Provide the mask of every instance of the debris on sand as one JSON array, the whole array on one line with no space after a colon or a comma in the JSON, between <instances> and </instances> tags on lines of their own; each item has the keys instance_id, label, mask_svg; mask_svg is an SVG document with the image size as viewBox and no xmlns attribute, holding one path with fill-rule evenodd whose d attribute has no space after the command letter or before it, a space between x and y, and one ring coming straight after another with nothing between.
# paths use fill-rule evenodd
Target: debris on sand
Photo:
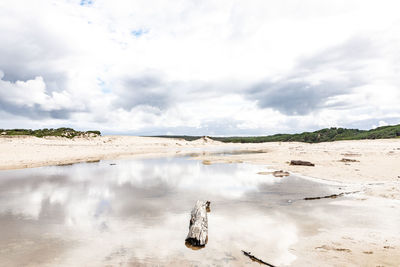
<instances>
[{"instance_id":1,"label":"debris on sand","mask_svg":"<svg viewBox=\"0 0 400 267\"><path fill-rule=\"evenodd\" d=\"M308 161L296 160L291 160L290 163L290 165L308 166L314 166L316 165Z\"/></svg>"},{"instance_id":2,"label":"debris on sand","mask_svg":"<svg viewBox=\"0 0 400 267\"><path fill-rule=\"evenodd\" d=\"M332 246L324 245L322 246L314 248L317 249L330 250L339 251L337 252L342 252L351 253L351 250L346 248L336 248Z\"/></svg>"},{"instance_id":3,"label":"debris on sand","mask_svg":"<svg viewBox=\"0 0 400 267\"><path fill-rule=\"evenodd\" d=\"M276 177L285 177L290 175L290 173L286 171L280 170L278 171L274 171L272 174Z\"/></svg>"},{"instance_id":4,"label":"debris on sand","mask_svg":"<svg viewBox=\"0 0 400 267\"><path fill-rule=\"evenodd\" d=\"M339 161L342 162L361 162L359 160L346 158L343 158Z\"/></svg>"},{"instance_id":5,"label":"debris on sand","mask_svg":"<svg viewBox=\"0 0 400 267\"><path fill-rule=\"evenodd\" d=\"M384 246L384 249L395 249L395 247L391 246Z\"/></svg>"},{"instance_id":6,"label":"debris on sand","mask_svg":"<svg viewBox=\"0 0 400 267\"><path fill-rule=\"evenodd\" d=\"M317 197L307 197L303 199L305 200L315 200L328 198L332 198L332 199L346 195L351 194L357 193L361 191L354 191L352 192L343 192L338 194L334 194L325 196Z\"/></svg>"},{"instance_id":7,"label":"debris on sand","mask_svg":"<svg viewBox=\"0 0 400 267\"><path fill-rule=\"evenodd\" d=\"M86 163L98 163L101 161L99 160L95 159L97 160L87 160Z\"/></svg>"},{"instance_id":8,"label":"debris on sand","mask_svg":"<svg viewBox=\"0 0 400 267\"><path fill-rule=\"evenodd\" d=\"M243 254L251 259L251 260L260 264L263 264L271 267L275 267L275 266L264 261L258 258L253 255L251 255L251 252L247 252L243 250L242 249Z\"/></svg>"}]
</instances>

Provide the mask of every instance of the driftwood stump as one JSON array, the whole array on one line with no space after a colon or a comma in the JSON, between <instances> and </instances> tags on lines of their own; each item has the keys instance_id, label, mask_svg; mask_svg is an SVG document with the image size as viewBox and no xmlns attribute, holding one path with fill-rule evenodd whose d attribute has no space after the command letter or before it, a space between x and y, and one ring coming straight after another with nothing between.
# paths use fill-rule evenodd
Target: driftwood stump
<instances>
[{"instance_id":1,"label":"driftwood stump","mask_svg":"<svg viewBox=\"0 0 400 267\"><path fill-rule=\"evenodd\" d=\"M201 201L199 199L191 212L191 216L189 228L189 232L185 240L186 244L196 247L203 247L206 245L208 238L208 223L207 212L209 211L210 201Z\"/></svg>"},{"instance_id":2,"label":"driftwood stump","mask_svg":"<svg viewBox=\"0 0 400 267\"><path fill-rule=\"evenodd\" d=\"M291 160L290 165L294 165L307 166L314 166L316 165L308 161L296 160Z\"/></svg>"}]
</instances>

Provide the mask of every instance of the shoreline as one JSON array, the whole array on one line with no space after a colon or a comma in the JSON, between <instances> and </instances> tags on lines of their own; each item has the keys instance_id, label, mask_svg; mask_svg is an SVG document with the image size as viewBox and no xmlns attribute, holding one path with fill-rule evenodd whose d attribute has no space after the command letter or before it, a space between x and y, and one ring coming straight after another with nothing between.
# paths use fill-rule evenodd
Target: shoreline
<instances>
[{"instance_id":1,"label":"shoreline","mask_svg":"<svg viewBox=\"0 0 400 267\"><path fill-rule=\"evenodd\" d=\"M187 141L180 139L149 137L123 136L109 136L78 138L71 139L56 137L48 137L40 138L29 136L0 137L0 170L25 168L84 162L98 160L153 156L164 156L196 154L194 158L215 163L245 162L268 165L268 167L279 170L280 169L307 176L334 181L400 181L400 164L395 164L400 162L400 139L359 140L353 141L339 141L313 144L294 142L246 143L224 143L206 138L193 141ZM287 163L291 160L305 160L315 163L316 167L300 166L292 166ZM342 159L354 160L354 162L341 162ZM229 151L222 155L212 152ZM239 151L242 153L228 153L230 151Z\"/></svg>"},{"instance_id":2,"label":"shoreline","mask_svg":"<svg viewBox=\"0 0 400 267\"><path fill-rule=\"evenodd\" d=\"M0 170L6 170L70 164L103 160L158 157L185 156L189 155L194 159L200 160L207 164L244 162L254 164L265 165L266 169L283 170L298 175L331 182L364 184L381 183L392 185L400 183L400 139L359 140L353 141L339 141L313 144L293 142L251 143L224 143L206 138L190 141L180 139L149 137L123 136L80 137L70 139L58 137L48 137L40 138L29 136L21 136L11 137L0 137ZM315 167L289 165L290 160L304 160L315 163ZM390 198L400 199L400 190L397 185L386 192ZM341 159L349 159L349 162L342 162ZM236 150L242 153L228 153ZM225 150L227 153L217 153Z\"/></svg>"}]
</instances>

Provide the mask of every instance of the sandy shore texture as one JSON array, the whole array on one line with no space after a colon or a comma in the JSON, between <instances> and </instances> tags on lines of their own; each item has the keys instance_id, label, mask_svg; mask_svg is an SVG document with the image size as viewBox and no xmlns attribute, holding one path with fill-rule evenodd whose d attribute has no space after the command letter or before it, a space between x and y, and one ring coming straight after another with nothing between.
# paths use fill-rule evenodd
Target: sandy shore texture
<instances>
[{"instance_id":1,"label":"sandy shore texture","mask_svg":"<svg viewBox=\"0 0 400 267\"><path fill-rule=\"evenodd\" d=\"M380 140L345 141L315 144L295 143L226 144L205 138L190 142L184 140L161 138L121 136L109 136L90 138L77 138L71 139L50 137L46 138L26 137L4 137L0 138L0 169L14 169L95 161L106 159L114 159L136 157L149 157L189 155L194 159L201 160L205 164L244 162L264 165L267 174L274 170L288 171L295 174L346 184L350 184L359 188L361 193L355 196L350 205L366 207L371 211L371 222L379 219L380 223L361 222L356 225L343 225L339 231L327 231L320 229L305 240L301 240L292 248L298 259L293 266L399 266L400 258L399 221L395 221L400 207L400 139ZM288 163L292 160L303 160L312 162L316 166L292 166ZM373 212L377 208L385 214L384 218L373 218ZM231 151L241 151L241 153L215 153L222 150Z\"/></svg>"},{"instance_id":2,"label":"sandy shore texture","mask_svg":"<svg viewBox=\"0 0 400 267\"><path fill-rule=\"evenodd\" d=\"M0 137L0 169L14 169L100 160L144 156L161 156L182 155L190 153L200 159L210 163L223 162L247 162L267 165L271 168L288 171L317 178L343 182L400 182L400 139L348 141L342 141L312 144L294 142L247 144L228 144L211 140L206 138L189 142L184 140L163 138L124 136L105 136L93 138L75 138L71 139L52 137L43 138L29 137ZM251 152L229 155L220 155L211 151L223 148ZM316 167L294 166L288 165L289 160L305 160L314 163Z\"/></svg>"},{"instance_id":3,"label":"sandy shore texture","mask_svg":"<svg viewBox=\"0 0 400 267\"><path fill-rule=\"evenodd\" d=\"M182 139L126 136L112 136L77 138L70 139L57 137L38 138L29 136L10 137L2 136L0 140L0 170L27 168L54 165L62 165L83 162L89 162L107 159L114 159L138 157L180 156L189 155L195 159L202 160L204 164L243 162L266 165L266 175L270 169L288 171L294 174L332 181L347 183L359 183L365 185L365 192L370 195L400 200L400 139L341 141L312 144L293 142L281 142L250 144L240 144L224 143L205 138L192 141L186 141ZM303 166L293 166L289 164L291 160L302 160L314 163L315 167ZM228 154L215 153L222 150L239 152Z\"/></svg>"}]
</instances>

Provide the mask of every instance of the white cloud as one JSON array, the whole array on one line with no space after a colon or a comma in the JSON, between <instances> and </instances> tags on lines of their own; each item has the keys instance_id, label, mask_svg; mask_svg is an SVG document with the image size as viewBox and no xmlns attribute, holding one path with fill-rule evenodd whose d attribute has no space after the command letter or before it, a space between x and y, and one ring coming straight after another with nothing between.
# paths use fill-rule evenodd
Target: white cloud
<instances>
[{"instance_id":1,"label":"white cloud","mask_svg":"<svg viewBox=\"0 0 400 267\"><path fill-rule=\"evenodd\" d=\"M0 69L3 73L0 90L0 110L4 116L0 120L3 128L15 126L16 116L21 127L40 125L50 127L64 125L85 129L89 127L107 131L139 133L150 132L161 134L173 131L225 134L224 128L231 134L260 134L281 131L299 131L332 126L353 126L368 128L382 120L392 123L400 122L399 94L400 28L400 2L388 0L378 2L354 0L322 2L316 0L288 1L201 1L183 0L171 2L158 0L115 1L95 0L81 5L81 1L63 0L17 1L5 0L0 3ZM259 94L251 90L258 85ZM31 119L40 119L40 123L32 123ZM22 106L31 109L21 111Z\"/></svg>"},{"instance_id":2,"label":"white cloud","mask_svg":"<svg viewBox=\"0 0 400 267\"><path fill-rule=\"evenodd\" d=\"M36 104L40 105L45 103L48 97L45 93L46 86L44 82L42 77L37 77L33 80L23 81L17 81L13 83L6 81L1 80L5 75L0 71L0 94L2 101L5 101L13 103L17 105L32 107Z\"/></svg>"},{"instance_id":3,"label":"white cloud","mask_svg":"<svg viewBox=\"0 0 400 267\"><path fill-rule=\"evenodd\" d=\"M32 80L11 82L2 80L4 75L0 69L0 103L7 104L18 107L37 108L43 111L62 110L74 109L77 108L72 101L69 93L65 91L59 92L54 91L49 94L46 90L46 85L44 82L42 77L36 77Z\"/></svg>"}]
</instances>

